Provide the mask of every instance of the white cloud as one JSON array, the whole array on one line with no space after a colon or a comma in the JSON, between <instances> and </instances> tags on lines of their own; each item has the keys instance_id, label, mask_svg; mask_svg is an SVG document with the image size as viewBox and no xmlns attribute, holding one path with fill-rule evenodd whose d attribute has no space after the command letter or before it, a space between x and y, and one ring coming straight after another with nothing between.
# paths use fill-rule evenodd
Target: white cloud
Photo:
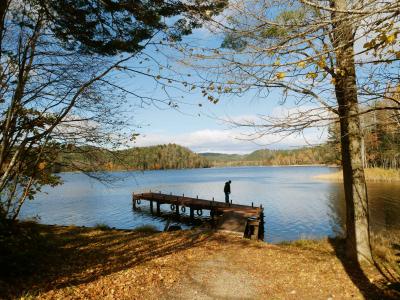
<instances>
[{"instance_id":1,"label":"white cloud","mask_svg":"<svg viewBox=\"0 0 400 300\"><path fill-rule=\"evenodd\" d=\"M193 151L198 152L236 153L241 154L248 153L258 149L267 148L280 149L284 149L301 146L309 144L317 144L324 141L326 136L326 132L321 131L314 129L307 130L304 135L292 135L285 138L275 135L265 135L255 139L248 135L243 133L240 129L221 130L209 129L195 131L176 135L171 135L160 133L150 133L145 135L139 136L133 146L148 146L171 143L175 143L187 147Z\"/></svg>"},{"instance_id":2,"label":"white cloud","mask_svg":"<svg viewBox=\"0 0 400 300\"><path fill-rule=\"evenodd\" d=\"M69 139L67 138L73 139L77 141L86 137L90 137L95 135L99 135L101 131L101 124L94 120L84 118L77 115L68 115L55 127L53 131L54 135L60 138Z\"/></svg>"}]
</instances>

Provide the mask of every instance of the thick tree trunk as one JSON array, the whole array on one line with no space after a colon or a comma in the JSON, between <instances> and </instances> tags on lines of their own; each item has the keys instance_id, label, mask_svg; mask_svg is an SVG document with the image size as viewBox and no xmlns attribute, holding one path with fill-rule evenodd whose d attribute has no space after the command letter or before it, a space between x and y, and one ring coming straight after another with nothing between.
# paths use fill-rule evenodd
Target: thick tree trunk
<instances>
[{"instance_id":1,"label":"thick tree trunk","mask_svg":"<svg viewBox=\"0 0 400 300\"><path fill-rule=\"evenodd\" d=\"M345 86L339 83L336 89L336 94L339 105L339 109L341 130L341 146L343 174L346 205L346 243L347 255L352 259L360 261L367 260L371 261L371 254L369 234L369 217L367 193L366 189L361 149L361 144L362 140L359 120L357 116L358 112L358 103L351 100L358 100L353 98L347 93L346 89L350 86L344 82Z\"/></svg>"},{"instance_id":2,"label":"thick tree trunk","mask_svg":"<svg viewBox=\"0 0 400 300\"><path fill-rule=\"evenodd\" d=\"M346 204L346 253L349 258L355 261L372 261L369 232L369 218L368 203L363 164L362 155L362 133L360 125L359 108L357 96L356 75L355 71L353 42L354 42L352 25L350 20L344 20L347 14L332 12L332 20L334 25L333 32L333 44L336 50L336 79L335 92L339 107L338 109L340 118L342 161L344 185ZM344 12L347 8L346 0L331 0L331 7Z\"/></svg>"}]
</instances>

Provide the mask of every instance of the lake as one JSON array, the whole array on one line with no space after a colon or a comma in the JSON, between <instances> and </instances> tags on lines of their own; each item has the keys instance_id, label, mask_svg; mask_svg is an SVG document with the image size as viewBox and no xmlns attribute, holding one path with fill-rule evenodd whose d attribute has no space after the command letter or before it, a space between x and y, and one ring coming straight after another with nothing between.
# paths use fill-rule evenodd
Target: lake
<instances>
[{"instance_id":1,"label":"lake","mask_svg":"<svg viewBox=\"0 0 400 300\"><path fill-rule=\"evenodd\" d=\"M152 216L148 211L148 202L142 201L143 212L132 211L131 192L161 191L167 193L210 199L214 196L216 201L224 201L223 189L225 181L232 180L231 187L232 191L231 198L233 203L263 205L265 218L265 240L269 242L278 242L284 240L295 240L301 238L317 238L340 235L343 230L342 224L345 219L345 206L343 189L341 183L313 179L316 175L338 171L334 168L300 166L298 167L243 167L223 168L121 172L111 172L102 174L108 183L104 184L81 173L62 173L63 185L53 188L47 187L32 201L27 202L21 212L21 218L40 217L40 222L46 224L93 226L99 223L122 229L129 229L144 225L153 225L162 231L165 224L165 219ZM400 229L400 184L380 183L370 183L368 187L372 228L376 231L387 229ZM169 206L163 205L162 209L169 212Z\"/></svg>"}]
</instances>

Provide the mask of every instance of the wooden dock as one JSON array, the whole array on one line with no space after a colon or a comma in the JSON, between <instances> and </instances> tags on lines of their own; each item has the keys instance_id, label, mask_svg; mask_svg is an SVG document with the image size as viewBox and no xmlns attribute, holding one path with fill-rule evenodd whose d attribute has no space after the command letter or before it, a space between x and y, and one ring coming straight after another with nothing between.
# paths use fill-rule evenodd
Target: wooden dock
<instances>
[{"instance_id":1,"label":"wooden dock","mask_svg":"<svg viewBox=\"0 0 400 300\"><path fill-rule=\"evenodd\" d=\"M217 229L238 232L242 232L245 237L253 239L261 239L263 236L263 210L262 206L259 207L229 203L215 201L189 197L169 194L147 192L149 193L132 194L132 200L133 208L136 209L143 199L150 203L150 212L161 217L161 205L165 204L169 205L171 210L178 218L187 211L191 222L195 220L195 216L202 217L204 212L207 211L212 221L213 226Z\"/></svg>"}]
</instances>

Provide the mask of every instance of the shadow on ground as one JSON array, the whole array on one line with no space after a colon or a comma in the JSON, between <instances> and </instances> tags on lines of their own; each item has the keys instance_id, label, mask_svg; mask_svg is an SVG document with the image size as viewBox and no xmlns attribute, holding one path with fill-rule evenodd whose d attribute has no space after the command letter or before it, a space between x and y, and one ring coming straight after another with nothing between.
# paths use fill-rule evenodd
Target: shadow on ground
<instances>
[{"instance_id":1,"label":"shadow on ground","mask_svg":"<svg viewBox=\"0 0 400 300\"><path fill-rule=\"evenodd\" d=\"M398 264L400 264L400 244L393 244L392 246L393 248L396 252L395 256L396 254L396 258L397 256L399 259L397 261Z\"/></svg>"},{"instance_id":2,"label":"shadow on ground","mask_svg":"<svg viewBox=\"0 0 400 300\"><path fill-rule=\"evenodd\" d=\"M394 243L393 245L392 243L393 250L394 248L396 259L397 257L396 262L400 270L400 244L398 244ZM400 295L400 282L397 282L393 284L392 286Z\"/></svg>"},{"instance_id":3,"label":"shadow on ground","mask_svg":"<svg viewBox=\"0 0 400 300\"><path fill-rule=\"evenodd\" d=\"M51 289L60 288L91 282L103 276L139 265L151 260L197 246L211 239L213 235L208 235L197 232L188 233L183 231L171 232L167 235L158 234L154 232L141 232L117 230L98 230L76 227L59 227L36 225L40 238L33 239L30 244L25 241L20 247L26 247L20 255L15 255L20 249L16 249L17 245L10 244L12 252L1 249L2 259L0 263L0 298L12 298L45 292Z\"/></svg>"},{"instance_id":4,"label":"shadow on ground","mask_svg":"<svg viewBox=\"0 0 400 300\"><path fill-rule=\"evenodd\" d=\"M341 262L346 272L351 280L355 284L366 299L374 299L378 300L385 299L399 299L399 294L396 290L383 288L381 287L385 284L372 282L371 282L360 265L356 262L349 261L345 254L345 241L342 239L335 238L333 239L329 239L329 242L332 246L334 250L336 255Z\"/></svg>"}]
</instances>

